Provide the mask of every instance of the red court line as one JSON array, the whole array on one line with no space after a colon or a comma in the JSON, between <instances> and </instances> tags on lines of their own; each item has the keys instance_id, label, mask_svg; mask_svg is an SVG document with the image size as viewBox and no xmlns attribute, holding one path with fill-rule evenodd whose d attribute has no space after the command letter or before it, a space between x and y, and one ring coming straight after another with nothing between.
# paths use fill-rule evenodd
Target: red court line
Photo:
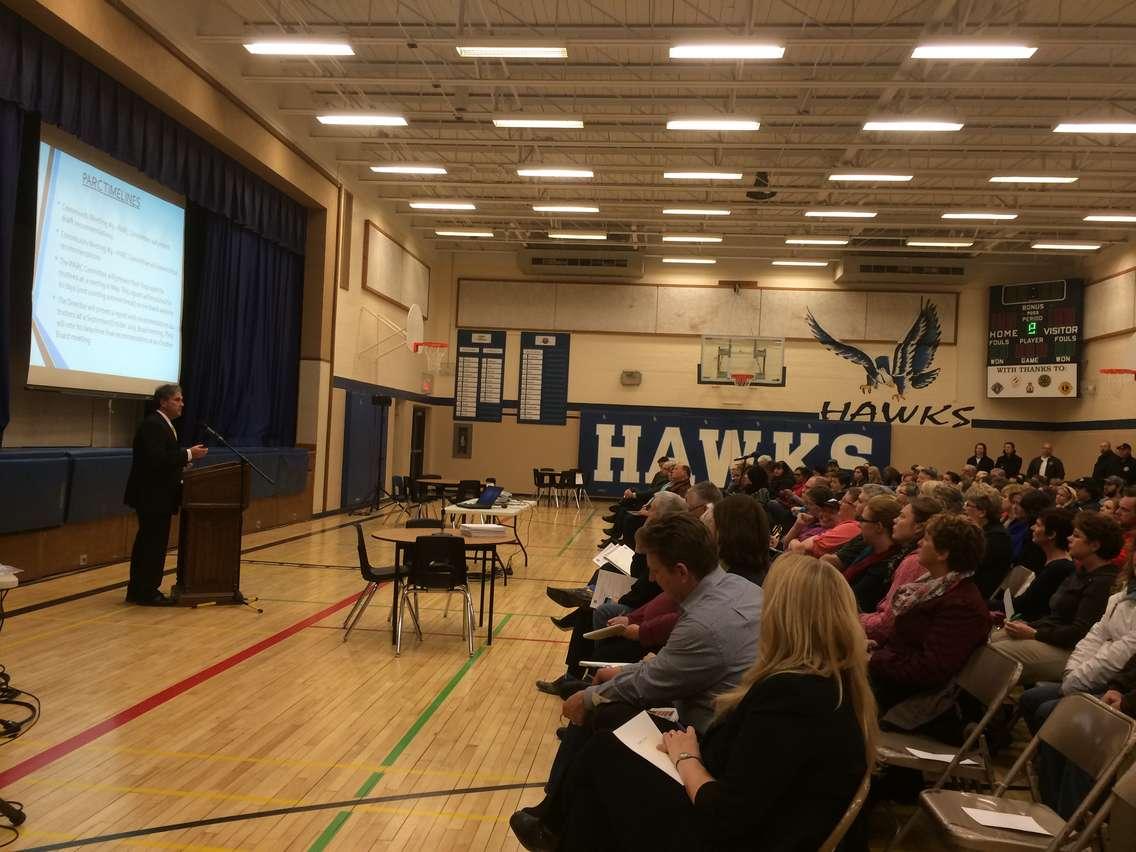
<instances>
[{"instance_id":1,"label":"red court line","mask_svg":"<svg viewBox=\"0 0 1136 852\"><path fill-rule=\"evenodd\" d=\"M11 784L75 751L90 742L177 697L183 693L279 643L354 602L361 593L356 593L311 615L296 623L154 694L100 722L28 758L0 773L0 789Z\"/></svg>"},{"instance_id":2,"label":"red court line","mask_svg":"<svg viewBox=\"0 0 1136 852\"><path fill-rule=\"evenodd\" d=\"M564 645L571 644L566 640L561 640L527 637L496 636L495 639L503 641L522 641Z\"/></svg>"}]
</instances>

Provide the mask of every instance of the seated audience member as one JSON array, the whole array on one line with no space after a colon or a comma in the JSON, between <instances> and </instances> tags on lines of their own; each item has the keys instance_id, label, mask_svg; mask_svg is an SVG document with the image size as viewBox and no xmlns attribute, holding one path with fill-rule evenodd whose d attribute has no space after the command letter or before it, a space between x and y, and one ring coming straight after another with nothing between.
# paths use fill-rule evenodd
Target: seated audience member
<instances>
[{"instance_id":1,"label":"seated audience member","mask_svg":"<svg viewBox=\"0 0 1136 852\"><path fill-rule=\"evenodd\" d=\"M974 580L985 600L993 595L1010 571L1012 545L1008 534L1001 522L1001 496L992 488L977 483L966 495L965 510L966 516L983 532L985 543L981 562L971 568Z\"/></svg>"},{"instance_id":2,"label":"seated audience member","mask_svg":"<svg viewBox=\"0 0 1136 852\"><path fill-rule=\"evenodd\" d=\"M1068 507L1076 511L1086 510L1096 512L1100 511L1101 482L1088 478L1081 478L1070 484L1076 489L1076 500Z\"/></svg>"},{"instance_id":3,"label":"seated audience member","mask_svg":"<svg viewBox=\"0 0 1136 852\"><path fill-rule=\"evenodd\" d=\"M858 534L831 553L826 554L820 558L832 565L842 572L855 560L860 557L866 546L862 534ZM893 497L895 496L891 490L880 484L869 483L859 489L859 494L853 517L858 517L871 498L883 494Z\"/></svg>"},{"instance_id":4,"label":"seated audience member","mask_svg":"<svg viewBox=\"0 0 1136 852\"><path fill-rule=\"evenodd\" d=\"M1038 619L1008 620L1002 629L991 635L991 642L999 642L1000 649L1023 663L1022 682L1062 681L1072 651L1104 613L1118 570L1110 561L1119 551L1121 538L1115 521L1095 513L1081 512L1071 521L1072 533L1068 540L1068 554L1063 553L1057 537L1071 517L1066 509L1049 509L1036 522L1035 534L1056 562L1077 566L1073 571L1060 565L1054 571L1066 571L1066 576L1049 600L1050 613ZM1043 581L1040 575L1034 582Z\"/></svg>"},{"instance_id":5,"label":"seated audience member","mask_svg":"<svg viewBox=\"0 0 1136 852\"><path fill-rule=\"evenodd\" d=\"M1009 518L1005 524L1011 543L1011 563L1023 565L1037 574L1044 564L1042 552L1033 541L1032 532L1035 521L1042 511L1053 506L1053 499L1047 492L1037 489L1023 491L1015 500L1011 501Z\"/></svg>"},{"instance_id":6,"label":"seated audience member","mask_svg":"<svg viewBox=\"0 0 1136 852\"><path fill-rule=\"evenodd\" d=\"M927 571L925 576L898 589L892 601L894 625L890 635L872 650L869 665L872 686L882 713L915 694L944 688L959 672L976 649L986 641L990 620L984 598L971 578L975 566L981 560L984 543L982 531L965 518L940 512L927 523L919 553L920 564Z\"/></svg>"},{"instance_id":7,"label":"seated audience member","mask_svg":"<svg viewBox=\"0 0 1136 852\"><path fill-rule=\"evenodd\" d=\"M975 444L973 455L966 460L966 464L974 467L978 470L990 472L995 466L995 461L988 455L986 444L981 442Z\"/></svg>"},{"instance_id":8,"label":"seated audience member","mask_svg":"<svg viewBox=\"0 0 1136 852\"><path fill-rule=\"evenodd\" d=\"M843 573L857 599L858 607L862 609L858 588L863 582L865 603L871 598L872 609L887 588L877 577L884 572L892 559L900 550L900 546L893 537L893 526L903 508L892 495L878 495L870 499L861 508L857 517L863 546L859 555L853 559ZM879 574L869 574L873 566L880 566Z\"/></svg>"},{"instance_id":9,"label":"seated audience member","mask_svg":"<svg viewBox=\"0 0 1136 852\"><path fill-rule=\"evenodd\" d=\"M901 505L905 505L918 495L919 497L919 487L913 482L901 482L895 488L895 494Z\"/></svg>"},{"instance_id":10,"label":"seated audience member","mask_svg":"<svg viewBox=\"0 0 1136 852\"><path fill-rule=\"evenodd\" d=\"M1136 719L1136 655L1134 655L1123 668L1111 680L1106 691L1101 697L1102 701L1112 707Z\"/></svg>"},{"instance_id":11,"label":"seated audience member","mask_svg":"<svg viewBox=\"0 0 1136 852\"><path fill-rule=\"evenodd\" d=\"M1119 502L1117 498L1109 497L1105 497L1100 500L1099 513L1115 518Z\"/></svg>"},{"instance_id":12,"label":"seated audience member","mask_svg":"<svg viewBox=\"0 0 1136 852\"><path fill-rule=\"evenodd\" d=\"M824 477L815 476L809 479L809 486L798 499L803 510L797 514L793 526L786 532L781 541L782 547L786 547L788 542L801 538L806 538L824 531L826 527L822 524L822 519L827 518L830 527L834 525L838 503L832 491L828 486ZM822 514L821 507L831 503L826 514Z\"/></svg>"},{"instance_id":13,"label":"seated audience member","mask_svg":"<svg viewBox=\"0 0 1136 852\"><path fill-rule=\"evenodd\" d=\"M1119 498L1115 517L1120 527L1124 543L1120 563L1123 564L1129 554L1136 550L1136 488L1127 488Z\"/></svg>"},{"instance_id":14,"label":"seated audience member","mask_svg":"<svg viewBox=\"0 0 1136 852\"><path fill-rule=\"evenodd\" d=\"M850 485L859 487L868 483L868 475L867 466L863 465L858 465L852 469L852 472L850 480Z\"/></svg>"},{"instance_id":15,"label":"seated audience member","mask_svg":"<svg viewBox=\"0 0 1136 852\"><path fill-rule=\"evenodd\" d=\"M1050 507L1040 511L1031 528L1031 553L1035 551L1041 554L1038 566L1028 565L1034 572L1034 577L1025 590L1012 599L1014 614L1019 620L1030 622L1051 615L1051 598L1062 584L1074 571L1074 564L1068 554L1069 539L1072 535L1075 514L1066 509ZM1005 596L997 593L988 600L992 611L1003 611L1005 607Z\"/></svg>"},{"instance_id":16,"label":"seated audience member","mask_svg":"<svg viewBox=\"0 0 1136 852\"><path fill-rule=\"evenodd\" d=\"M929 466L918 466L915 475L915 482L921 486L926 482L931 481L940 481L940 474L937 468Z\"/></svg>"},{"instance_id":17,"label":"seated audience member","mask_svg":"<svg viewBox=\"0 0 1136 852\"><path fill-rule=\"evenodd\" d=\"M1005 471L996 466L989 474L986 482L1000 491L1008 484L1008 480Z\"/></svg>"},{"instance_id":18,"label":"seated audience member","mask_svg":"<svg viewBox=\"0 0 1136 852\"><path fill-rule=\"evenodd\" d=\"M836 571L806 556L782 555L772 570L766 607L757 644L758 661L744 674L741 684L718 698L712 723L703 731L656 722L664 733L662 746L683 781L679 786L607 733L594 736L573 764L559 809L523 809L510 823L527 849L760 849L772 852L818 849L841 818L875 755L875 706L866 677L864 640L856 625L851 596Z\"/></svg>"},{"instance_id":19,"label":"seated audience member","mask_svg":"<svg viewBox=\"0 0 1136 852\"><path fill-rule=\"evenodd\" d=\"M746 467L745 461L733 461L729 467L727 481L723 493L728 495L738 493L742 490L743 479Z\"/></svg>"},{"instance_id":20,"label":"seated audience member","mask_svg":"<svg viewBox=\"0 0 1136 852\"><path fill-rule=\"evenodd\" d=\"M790 540L788 546L791 552L802 552L812 556L819 557L832 552L859 534L859 525L855 519L860 489L853 487L846 490L839 498L833 497L821 504L817 503L820 525L824 529L806 537L798 536Z\"/></svg>"},{"instance_id":21,"label":"seated audience member","mask_svg":"<svg viewBox=\"0 0 1136 852\"><path fill-rule=\"evenodd\" d=\"M685 515L666 517L640 529L636 536L637 548L644 552L652 575L665 593L678 603L680 613L668 639L656 656L620 669L600 669L592 685L565 700L561 712L568 719L546 788L546 797L539 805L518 811L509 822L527 849L559 848L553 833L562 832L573 792L571 780L577 758L598 730L612 730L645 709L674 704L681 723L704 735L713 718L716 697L738 686L755 659L763 599L761 586L721 570L713 543L705 526Z\"/></svg>"},{"instance_id":22,"label":"seated audience member","mask_svg":"<svg viewBox=\"0 0 1136 852\"><path fill-rule=\"evenodd\" d=\"M947 470L942 475L942 481L958 487L961 489L962 477L958 472Z\"/></svg>"},{"instance_id":23,"label":"seated audience member","mask_svg":"<svg viewBox=\"0 0 1136 852\"><path fill-rule=\"evenodd\" d=\"M770 474L770 482L769 487L772 494L778 495L784 490L792 490L796 482L794 475L788 464L782 461L776 461L773 465Z\"/></svg>"},{"instance_id":24,"label":"seated audience member","mask_svg":"<svg viewBox=\"0 0 1136 852\"><path fill-rule=\"evenodd\" d=\"M902 475L899 470L889 464L883 468L880 473L881 483L893 489L898 487L903 480Z\"/></svg>"},{"instance_id":25,"label":"seated audience member","mask_svg":"<svg viewBox=\"0 0 1136 852\"><path fill-rule=\"evenodd\" d=\"M745 477L742 484L742 492L764 503L770 499L769 480L768 474L764 468L758 465L754 465L746 470Z\"/></svg>"},{"instance_id":26,"label":"seated audience member","mask_svg":"<svg viewBox=\"0 0 1136 852\"><path fill-rule=\"evenodd\" d=\"M1073 486L1067 483L1058 484L1054 489L1054 494L1055 504L1059 507L1072 509L1077 500L1076 490Z\"/></svg>"},{"instance_id":27,"label":"seated audience member","mask_svg":"<svg viewBox=\"0 0 1136 852\"><path fill-rule=\"evenodd\" d=\"M1119 476L1109 476L1103 480L1102 489L1102 498L1118 498L1126 488L1126 484L1123 478Z\"/></svg>"},{"instance_id":28,"label":"seated audience member","mask_svg":"<svg viewBox=\"0 0 1136 852\"><path fill-rule=\"evenodd\" d=\"M684 496L690 516L698 519L714 505L723 499L723 495L718 486L708 480L693 484Z\"/></svg>"},{"instance_id":29,"label":"seated audience member","mask_svg":"<svg viewBox=\"0 0 1136 852\"><path fill-rule=\"evenodd\" d=\"M626 511L616 517L611 526L605 530L606 539L600 543L602 547L611 542L630 542L633 538L636 531L643 525L646 514L644 508L634 511ZM688 465L675 463L670 467L669 480L658 491L674 494L683 498L691 486L691 470Z\"/></svg>"},{"instance_id":30,"label":"seated audience member","mask_svg":"<svg viewBox=\"0 0 1136 852\"><path fill-rule=\"evenodd\" d=\"M964 498L961 489L950 483L939 481L927 481L920 484L920 494L933 498L941 505L942 511L948 514L962 514L964 507Z\"/></svg>"},{"instance_id":31,"label":"seated audience member","mask_svg":"<svg viewBox=\"0 0 1136 852\"><path fill-rule=\"evenodd\" d=\"M903 507L893 526L892 536L901 546L903 555L896 562L895 558L888 563L890 573L885 575L877 571L878 565L869 569L867 574L877 577L877 587L882 586L885 591L871 611L861 611L860 620L869 640L880 642L889 636L893 626L892 599L899 589L925 575L926 571L919 559L919 548L927 524L931 518L942 512L941 506L931 498L919 496ZM862 590L866 578L860 582Z\"/></svg>"}]
</instances>

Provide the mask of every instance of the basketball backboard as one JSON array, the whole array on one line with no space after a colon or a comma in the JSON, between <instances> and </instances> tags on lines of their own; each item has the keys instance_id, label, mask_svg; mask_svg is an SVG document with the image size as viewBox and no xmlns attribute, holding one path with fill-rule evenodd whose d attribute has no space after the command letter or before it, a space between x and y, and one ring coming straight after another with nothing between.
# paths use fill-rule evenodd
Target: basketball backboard
<instances>
[{"instance_id":1,"label":"basketball backboard","mask_svg":"<svg viewBox=\"0 0 1136 852\"><path fill-rule=\"evenodd\" d=\"M783 385L785 380L784 365L784 338L705 336L701 339L701 356L698 373L698 383L734 385L733 375L741 373L753 374L752 385Z\"/></svg>"}]
</instances>

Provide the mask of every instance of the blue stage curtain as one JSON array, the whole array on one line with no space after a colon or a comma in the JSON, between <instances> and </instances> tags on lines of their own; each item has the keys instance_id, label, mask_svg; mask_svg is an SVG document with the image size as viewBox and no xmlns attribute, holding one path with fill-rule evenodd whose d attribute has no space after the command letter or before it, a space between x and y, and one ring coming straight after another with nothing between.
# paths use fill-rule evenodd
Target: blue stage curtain
<instances>
[{"instance_id":1,"label":"blue stage curtain","mask_svg":"<svg viewBox=\"0 0 1136 852\"><path fill-rule=\"evenodd\" d=\"M184 307L182 373L186 403L181 430L194 441L202 440L206 422L234 444L249 446L293 446L295 438L303 272L302 258L243 227L193 204L187 209L186 298Z\"/></svg>"},{"instance_id":2,"label":"blue stage curtain","mask_svg":"<svg viewBox=\"0 0 1136 852\"><path fill-rule=\"evenodd\" d=\"M0 443L10 418L9 388L10 376L10 332L12 297L13 289L11 284L14 234L20 177L24 115L16 105L0 100Z\"/></svg>"},{"instance_id":3,"label":"blue stage curtain","mask_svg":"<svg viewBox=\"0 0 1136 852\"><path fill-rule=\"evenodd\" d=\"M0 4L0 100L10 101L113 157L132 166L196 204L237 223L299 255L304 253L306 233L306 209L225 155L135 93Z\"/></svg>"}]
</instances>

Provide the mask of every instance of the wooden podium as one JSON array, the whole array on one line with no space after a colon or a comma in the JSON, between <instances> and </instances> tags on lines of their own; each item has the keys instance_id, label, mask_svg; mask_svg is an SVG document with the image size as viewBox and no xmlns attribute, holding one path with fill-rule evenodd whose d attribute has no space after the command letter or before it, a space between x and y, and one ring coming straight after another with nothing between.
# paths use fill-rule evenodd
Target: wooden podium
<instances>
[{"instance_id":1,"label":"wooden podium","mask_svg":"<svg viewBox=\"0 0 1136 852\"><path fill-rule=\"evenodd\" d=\"M207 603L226 604L242 604L246 601L240 590L240 571L242 512L250 504L250 469L245 462L235 461L189 470L183 476L176 582L171 592L171 598L177 605L194 606Z\"/></svg>"}]
</instances>

